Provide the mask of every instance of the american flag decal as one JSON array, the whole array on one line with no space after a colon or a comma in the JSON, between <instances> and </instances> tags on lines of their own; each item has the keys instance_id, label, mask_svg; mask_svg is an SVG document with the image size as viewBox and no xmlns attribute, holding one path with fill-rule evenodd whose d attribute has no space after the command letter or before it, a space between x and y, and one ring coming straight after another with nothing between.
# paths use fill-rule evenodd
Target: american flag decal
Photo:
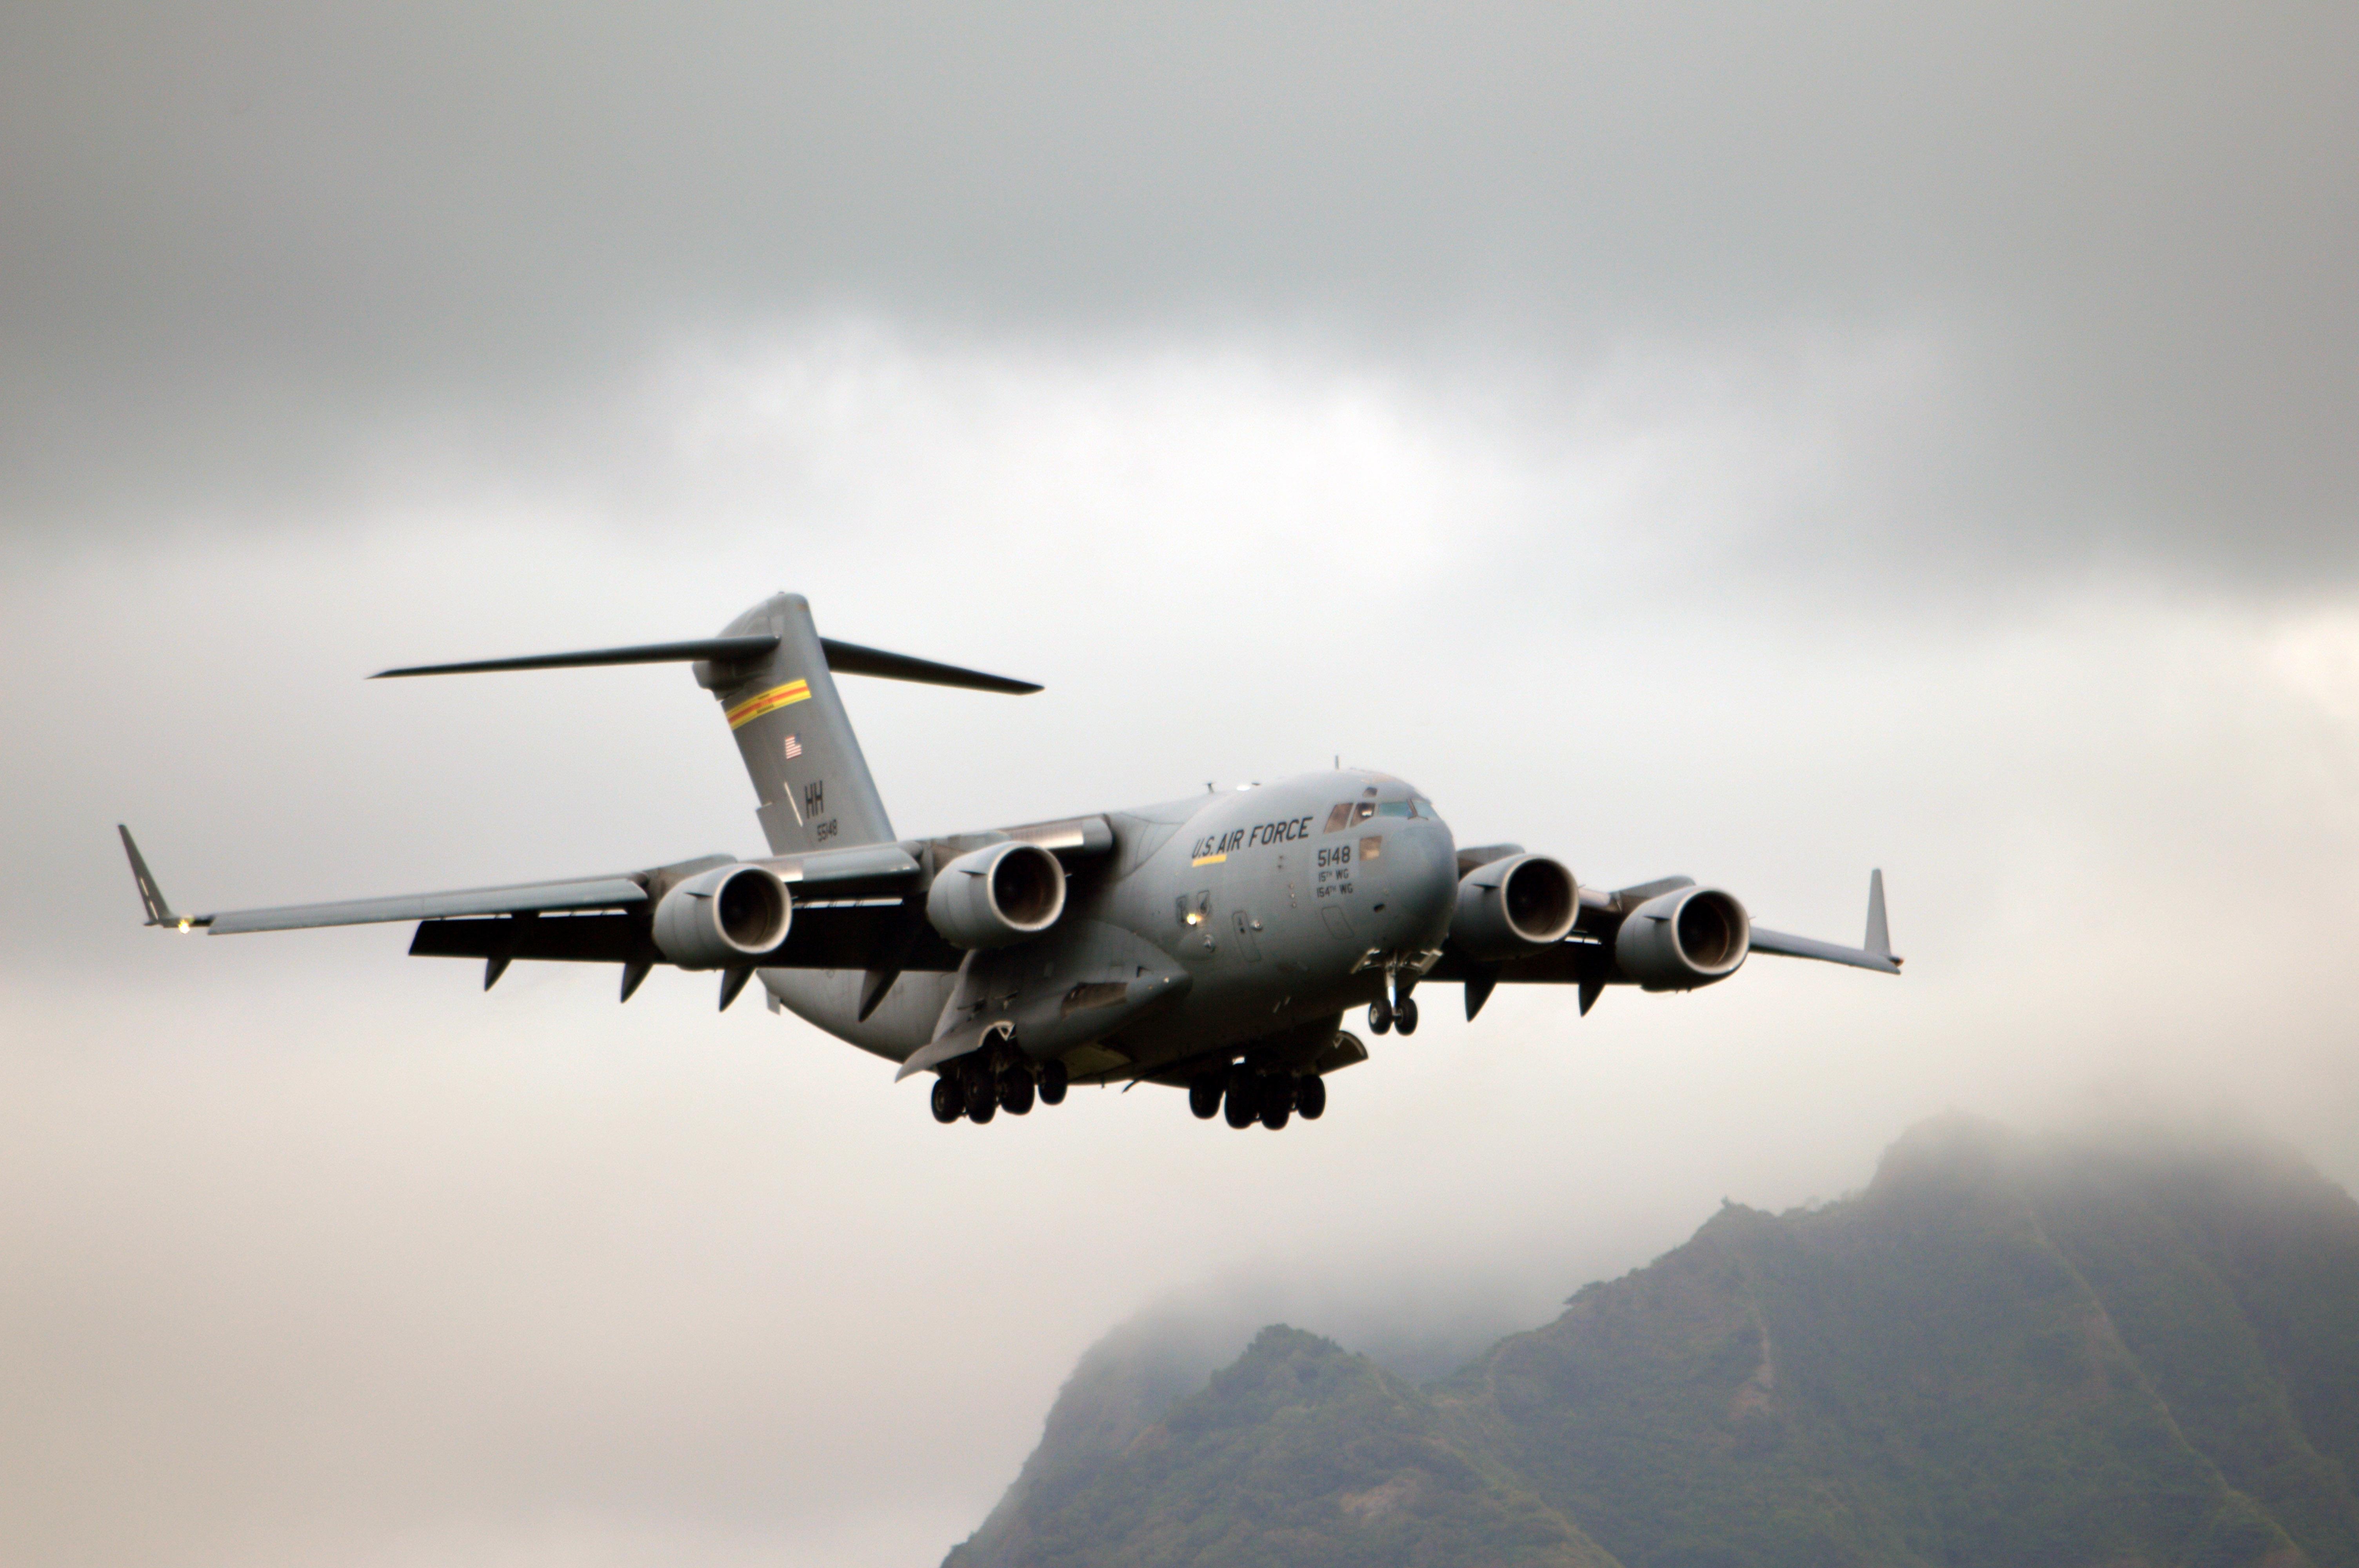
<instances>
[{"instance_id":1,"label":"american flag decal","mask_svg":"<svg viewBox=\"0 0 2359 1568\"><path fill-rule=\"evenodd\" d=\"M801 756L802 749L797 735L791 733L785 737L783 744L784 756L789 760Z\"/></svg>"}]
</instances>

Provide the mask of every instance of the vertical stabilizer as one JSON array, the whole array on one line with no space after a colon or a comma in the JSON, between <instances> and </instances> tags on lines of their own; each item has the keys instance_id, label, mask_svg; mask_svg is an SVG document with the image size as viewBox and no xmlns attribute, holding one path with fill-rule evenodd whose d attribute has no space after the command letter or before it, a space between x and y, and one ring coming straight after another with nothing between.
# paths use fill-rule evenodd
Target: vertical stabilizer
<instances>
[{"instance_id":1,"label":"vertical stabilizer","mask_svg":"<svg viewBox=\"0 0 2359 1568\"><path fill-rule=\"evenodd\" d=\"M776 648L742 662L697 664L697 680L715 693L734 733L760 802L756 812L773 854L794 853L824 847L890 841L894 833L840 698L806 599L780 593L738 617L725 629L724 637L776 635Z\"/></svg>"}]
</instances>

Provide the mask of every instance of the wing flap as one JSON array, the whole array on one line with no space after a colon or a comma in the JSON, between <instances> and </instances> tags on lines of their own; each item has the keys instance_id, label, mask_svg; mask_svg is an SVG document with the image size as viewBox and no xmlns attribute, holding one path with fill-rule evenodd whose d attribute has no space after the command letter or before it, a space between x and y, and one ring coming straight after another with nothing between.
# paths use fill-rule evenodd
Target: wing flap
<instances>
[{"instance_id":1,"label":"wing flap","mask_svg":"<svg viewBox=\"0 0 2359 1568\"><path fill-rule=\"evenodd\" d=\"M1089 856L1106 854L1114 847L1114 830L1103 816L1099 815L1018 826L1001 830L1009 838L1029 843L1062 855Z\"/></svg>"},{"instance_id":2,"label":"wing flap","mask_svg":"<svg viewBox=\"0 0 2359 1568\"><path fill-rule=\"evenodd\" d=\"M616 963L645 962L658 957L636 922L626 914L594 913L513 918L485 917L428 919L419 924L408 951L410 956Z\"/></svg>"},{"instance_id":3,"label":"wing flap","mask_svg":"<svg viewBox=\"0 0 2359 1568\"><path fill-rule=\"evenodd\" d=\"M1473 982L1563 984L1602 983L1614 968L1610 949L1594 940L1575 936L1522 956L1500 961L1483 961L1469 957L1452 944L1445 946L1442 957L1419 979L1419 983Z\"/></svg>"},{"instance_id":4,"label":"wing flap","mask_svg":"<svg viewBox=\"0 0 2359 1568\"><path fill-rule=\"evenodd\" d=\"M421 921L409 949L411 956L609 963L662 963L662 957L647 936L643 918L622 912L516 917L441 917ZM787 941L780 947L749 961L751 968L864 970L886 950L900 954L899 968L917 972L954 972L964 956L921 922L914 933L908 930L899 901L798 903Z\"/></svg>"},{"instance_id":5,"label":"wing flap","mask_svg":"<svg viewBox=\"0 0 2359 1568\"><path fill-rule=\"evenodd\" d=\"M921 867L908 846L899 843L880 843L777 857L759 861L786 882L821 885L917 876Z\"/></svg>"}]
</instances>

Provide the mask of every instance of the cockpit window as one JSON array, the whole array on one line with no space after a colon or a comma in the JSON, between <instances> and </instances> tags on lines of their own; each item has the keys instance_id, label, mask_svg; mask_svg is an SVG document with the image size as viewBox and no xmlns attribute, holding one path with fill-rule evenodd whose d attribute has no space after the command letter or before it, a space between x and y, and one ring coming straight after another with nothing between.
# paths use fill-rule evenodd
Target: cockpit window
<instances>
[{"instance_id":1,"label":"cockpit window","mask_svg":"<svg viewBox=\"0 0 2359 1568\"><path fill-rule=\"evenodd\" d=\"M1328 815L1323 831L1330 833L1337 831L1349 825L1353 816L1353 802L1346 801L1335 805Z\"/></svg>"},{"instance_id":2,"label":"cockpit window","mask_svg":"<svg viewBox=\"0 0 2359 1568\"><path fill-rule=\"evenodd\" d=\"M1412 796L1412 816L1431 820L1439 820L1438 811L1430 800L1421 795Z\"/></svg>"},{"instance_id":3,"label":"cockpit window","mask_svg":"<svg viewBox=\"0 0 2359 1568\"><path fill-rule=\"evenodd\" d=\"M1416 815L1409 801L1392 801L1379 804L1375 809L1378 816L1392 817L1408 817Z\"/></svg>"},{"instance_id":4,"label":"cockpit window","mask_svg":"<svg viewBox=\"0 0 2359 1568\"><path fill-rule=\"evenodd\" d=\"M1357 804L1355 820L1364 822L1375 814L1377 808L1375 801L1364 800Z\"/></svg>"}]
</instances>

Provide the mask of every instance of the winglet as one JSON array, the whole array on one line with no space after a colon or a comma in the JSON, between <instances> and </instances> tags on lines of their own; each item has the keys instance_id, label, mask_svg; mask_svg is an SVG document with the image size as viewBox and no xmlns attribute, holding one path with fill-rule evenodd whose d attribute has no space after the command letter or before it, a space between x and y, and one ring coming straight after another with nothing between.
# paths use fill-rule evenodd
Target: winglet
<instances>
[{"instance_id":1,"label":"winglet","mask_svg":"<svg viewBox=\"0 0 2359 1568\"><path fill-rule=\"evenodd\" d=\"M1892 953L1889 939L1884 881L1880 869L1872 870L1864 948L1868 952L1897 963Z\"/></svg>"},{"instance_id":2,"label":"winglet","mask_svg":"<svg viewBox=\"0 0 2359 1568\"><path fill-rule=\"evenodd\" d=\"M190 918L176 916L169 908L125 825L118 824L118 830L127 854L147 917L146 925L170 927L184 931L210 923L210 917Z\"/></svg>"}]
</instances>

